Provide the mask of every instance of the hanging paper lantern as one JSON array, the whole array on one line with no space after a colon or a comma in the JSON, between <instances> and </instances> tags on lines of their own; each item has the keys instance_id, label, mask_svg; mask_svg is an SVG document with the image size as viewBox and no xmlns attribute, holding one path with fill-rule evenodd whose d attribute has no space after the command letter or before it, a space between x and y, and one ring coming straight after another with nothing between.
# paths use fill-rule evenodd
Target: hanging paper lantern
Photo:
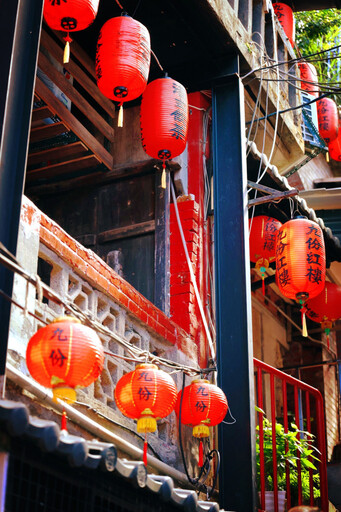
<instances>
[{"instance_id":1,"label":"hanging paper lantern","mask_svg":"<svg viewBox=\"0 0 341 512\"><path fill-rule=\"evenodd\" d=\"M301 88L306 91L310 93L312 96L317 97L319 96L318 75L315 67L313 64L305 62L300 62L298 65L300 72L301 84Z\"/></svg>"},{"instance_id":2,"label":"hanging paper lantern","mask_svg":"<svg viewBox=\"0 0 341 512\"><path fill-rule=\"evenodd\" d=\"M153 158L163 160L163 176L162 185L165 189L165 161L180 155L185 149L187 140L188 126L188 100L185 88L178 82L168 77L155 80L147 85L146 89L142 96L140 116L142 145L146 153Z\"/></svg>"},{"instance_id":3,"label":"hanging paper lantern","mask_svg":"<svg viewBox=\"0 0 341 512\"><path fill-rule=\"evenodd\" d=\"M157 365L144 363L137 366L134 371L126 374L118 381L114 393L116 405L124 415L137 421L137 431L146 434L157 430L157 425L156 420L165 417L171 413L174 408L177 394L177 390L174 382L171 376L163 371L158 369ZM147 465L147 441L145 439L143 460Z\"/></svg>"},{"instance_id":4,"label":"hanging paper lantern","mask_svg":"<svg viewBox=\"0 0 341 512\"><path fill-rule=\"evenodd\" d=\"M69 32L84 30L94 21L97 15L99 0L45 0L43 13L45 21L51 29L59 31L67 31L67 37L65 38L66 44L63 63L69 63L69 44L72 40L69 35Z\"/></svg>"},{"instance_id":5,"label":"hanging paper lantern","mask_svg":"<svg viewBox=\"0 0 341 512\"><path fill-rule=\"evenodd\" d=\"M80 323L78 319L71 317L62 317L57 319L50 324L38 330L30 339L27 347L26 356L27 366L32 377L44 387L52 388L54 398L60 398L69 402L74 402L76 398L76 388L88 386L98 378L102 371L104 362L104 353L101 341L94 330Z\"/></svg>"},{"instance_id":6,"label":"hanging paper lantern","mask_svg":"<svg viewBox=\"0 0 341 512\"><path fill-rule=\"evenodd\" d=\"M332 159L336 161L341 161L341 130L339 127L337 138L332 141L328 144L328 148L329 154Z\"/></svg>"},{"instance_id":7,"label":"hanging paper lantern","mask_svg":"<svg viewBox=\"0 0 341 512\"><path fill-rule=\"evenodd\" d=\"M282 27L292 46L294 46L295 36L295 22L294 18L293 11L287 4L277 2L273 4L274 11Z\"/></svg>"},{"instance_id":8,"label":"hanging paper lantern","mask_svg":"<svg viewBox=\"0 0 341 512\"><path fill-rule=\"evenodd\" d=\"M179 418L180 412L180 404L181 406L181 424L193 426L193 436L200 439L210 436L209 428L217 425L222 422L227 413L228 407L226 396L220 388L205 379L194 379L190 385L185 387L184 390L179 392L174 410ZM199 466L203 466L202 453L202 443L199 444Z\"/></svg>"},{"instance_id":9,"label":"hanging paper lantern","mask_svg":"<svg viewBox=\"0 0 341 512\"><path fill-rule=\"evenodd\" d=\"M320 99L317 103L317 108L318 118L319 132L322 138L328 143L329 143L337 138L339 125L338 116L338 112L336 103L330 98L324 98Z\"/></svg>"},{"instance_id":10,"label":"hanging paper lantern","mask_svg":"<svg viewBox=\"0 0 341 512\"><path fill-rule=\"evenodd\" d=\"M251 262L255 263L256 268L260 270L262 279L263 294L265 294L264 284L265 274L266 270L269 268L269 264L275 260L276 241L278 230L282 225L279 221L271 217L261 215L249 220L250 234L250 258Z\"/></svg>"},{"instance_id":11,"label":"hanging paper lantern","mask_svg":"<svg viewBox=\"0 0 341 512\"><path fill-rule=\"evenodd\" d=\"M278 232L276 248L276 281L280 291L284 296L295 300L301 304L302 321L303 329L303 336L307 336L305 322L305 304L307 300L317 296L324 289L325 281L326 262L324 241L322 231L318 224L301 216L287 222L281 226Z\"/></svg>"},{"instance_id":12,"label":"hanging paper lantern","mask_svg":"<svg viewBox=\"0 0 341 512\"><path fill-rule=\"evenodd\" d=\"M108 20L103 26L100 32L97 45L96 60L96 68L97 84L102 93L108 98L118 102L120 107L118 127L123 125L122 114L123 103L137 98L142 94L146 87L149 73L150 61L150 36L147 28L137 21L125 15Z\"/></svg>"},{"instance_id":13,"label":"hanging paper lantern","mask_svg":"<svg viewBox=\"0 0 341 512\"><path fill-rule=\"evenodd\" d=\"M333 324L337 320L341 317L341 287L326 281L324 290L317 296L307 301L306 306L306 316L317 323L321 323L322 328L324 329L327 336L327 344L329 349L329 334Z\"/></svg>"}]
</instances>

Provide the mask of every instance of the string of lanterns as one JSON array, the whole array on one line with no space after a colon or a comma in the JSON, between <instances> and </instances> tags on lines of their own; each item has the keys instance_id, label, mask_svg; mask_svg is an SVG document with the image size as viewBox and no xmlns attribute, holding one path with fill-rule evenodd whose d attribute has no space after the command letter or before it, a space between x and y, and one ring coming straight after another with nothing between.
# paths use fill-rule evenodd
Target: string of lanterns
<instances>
[{"instance_id":1,"label":"string of lanterns","mask_svg":"<svg viewBox=\"0 0 341 512\"><path fill-rule=\"evenodd\" d=\"M339 129L339 120L338 109L335 101L330 98L321 98L317 103L318 130L321 136L325 141L328 147L328 151L331 158L337 161L341 161L341 132ZM301 88L317 99L319 95L318 75L315 67L312 63L303 61L298 63L301 83ZM274 11L290 43L294 48L295 34L295 23L293 11L287 4L275 2L273 6Z\"/></svg>"},{"instance_id":2,"label":"string of lanterns","mask_svg":"<svg viewBox=\"0 0 341 512\"><path fill-rule=\"evenodd\" d=\"M209 427L214 426L223 421L227 411L227 401L223 391L205 379L197 379L184 390L184 396L180 399L181 393L177 393L175 382L169 374L161 370L155 364L143 363L136 366L135 370L123 375L116 385L114 392L115 402L122 414L137 421L137 431L145 434L143 457L144 464L147 465L147 434L157 430L157 420L168 416L176 407L176 403L183 403L184 408L183 423L193 425L193 435L200 438L209 436ZM96 332L89 327L85 326L76 318L68 316L59 318L36 332L29 341L26 352L27 367L32 377L42 386L52 389L54 400L60 399L69 403L74 403L76 399L76 390L90 385L100 376L104 365L104 353L102 344ZM62 429L66 431L66 416L63 412ZM202 449L199 453L199 462L202 467Z\"/></svg>"},{"instance_id":3,"label":"string of lanterns","mask_svg":"<svg viewBox=\"0 0 341 512\"><path fill-rule=\"evenodd\" d=\"M146 27L123 12L121 16L110 19L101 28L97 43L96 56L96 75L98 87L104 96L118 103L119 110L118 119L118 127L123 127L123 104L142 96L140 122L141 120L141 136L143 148L148 155L162 161L162 177L161 184L162 188L166 188L166 181L165 177L166 161L179 155L184 151L187 143L188 121L188 102L186 90L181 84L167 76L152 82L147 86L151 56L150 36ZM44 17L47 24L54 30L67 30L66 40L67 44L65 54L69 53L69 32L73 30L81 30L89 26L96 17L99 0L69 0L65 4L59 0L45 0L44 9ZM68 59L64 58L64 64Z\"/></svg>"},{"instance_id":4,"label":"string of lanterns","mask_svg":"<svg viewBox=\"0 0 341 512\"><path fill-rule=\"evenodd\" d=\"M283 296L296 301L300 305L302 320L302 335L307 336L306 317L321 324L327 336L327 345L329 350L329 334L334 322L341 317L341 287L325 280L326 268L326 259L324 241L322 230L317 223L299 215L283 224L272 218L261 215L252 219L252 228L250 234L250 260L256 263L256 267L264 274L266 269L262 266L265 260L271 261L275 253L276 277L276 283ZM262 274L262 283L264 287L264 278Z\"/></svg>"}]
</instances>

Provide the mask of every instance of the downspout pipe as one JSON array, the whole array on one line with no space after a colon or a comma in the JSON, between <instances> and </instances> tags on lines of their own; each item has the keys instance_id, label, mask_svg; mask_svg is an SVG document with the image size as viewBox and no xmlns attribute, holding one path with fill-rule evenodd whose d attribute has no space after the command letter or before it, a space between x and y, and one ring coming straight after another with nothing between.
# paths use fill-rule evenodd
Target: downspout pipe
<instances>
[{"instance_id":1,"label":"downspout pipe","mask_svg":"<svg viewBox=\"0 0 341 512\"><path fill-rule=\"evenodd\" d=\"M6 376L13 382L34 395L41 401L52 408L61 413L65 410L69 419L94 435L107 442L112 443L119 449L134 459L142 460L143 451L91 419L73 407L59 400L55 402L52 397L52 393L43 388L29 377L25 375L9 363L7 363ZM154 457L148 454L148 465L162 474L172 477L178 484L181 484L187 488L193 488L190 484L185 474L168 465Z\"/></svg>"}]
</instances>

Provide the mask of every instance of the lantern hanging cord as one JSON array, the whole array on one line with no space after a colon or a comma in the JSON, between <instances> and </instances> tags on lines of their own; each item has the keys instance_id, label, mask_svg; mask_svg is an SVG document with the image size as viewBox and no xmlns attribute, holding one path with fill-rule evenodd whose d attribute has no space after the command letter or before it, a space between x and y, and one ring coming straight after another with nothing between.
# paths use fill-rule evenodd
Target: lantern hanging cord
<instances>
[{"instance_id":1,"label":"lantern hanging cord","mask_svg":"<svg viewBox=\"0 0 341 512\"><path fill-rule=\"evenodd\" d=\"M215 348L213 342L206 319L205 314L200 296L195 277L193 269L191 264L183 231L182 227L176 199L174 187L171 181L171 190L174 207L178 226L186 259L190 274L191 279L194 289L195 295L197 300L200 313L204 327L210 350L212 360L215 365L216 363L216 357Z\"/></svg>"},{"instance_id":2,"label":"lantern hanging cord","mask_svg":"<svg viewBox=\"0 0 341 512\"><path fill-rule=\"evenodd\" d=\"M124 8L123 7L119 1L120 0L115 0L117 5L118 5L121 10L124 11Z\"/></svg>"},{"instance_id":3,"label":"lantern hanging cord","mask_svg":"<svg viewBox=\"0 0 341 512\"><path fill-rule=\"evenodd\" d=\"M164 72L164 69L160 63L156 55L152 49L151 50L151 54L152 54L160 69L160 70Z\"/></svg>"},{"instance_id":4,"label":"lantern hanging cord","mask_svg":"<svg viewBox=\"0 0 341 512\"><path fill-rule=\"evenodd\" d=\"M94 320L88 316L75 304L68 300L64 300L51 288L40 280L39 276L30 274L23 269L12 254L10 254L0 241L0 263L10 270L19 275L35 287L41 287L44 297L63 307L70 313L87 325L94 329L100 335L105 336L118 343L138 362L145 362L147 356L149 361L168 368L174 371L182 371L192 376L200 375L201 369L185 365L181 365L175 362L153 354L147 351L139 349L119 335L111 331L96 320ZM22 310L25 311L25 304L21 305L13 299L0 290L0 294L10 302ZM42 323L48 324L42 318L27 310L27 313ZM217 367L213 366L210 368L205 368L205 373L215 372ZM110 353L111 357L115 357L115 353Z\"/></svg>"}]
</instances>

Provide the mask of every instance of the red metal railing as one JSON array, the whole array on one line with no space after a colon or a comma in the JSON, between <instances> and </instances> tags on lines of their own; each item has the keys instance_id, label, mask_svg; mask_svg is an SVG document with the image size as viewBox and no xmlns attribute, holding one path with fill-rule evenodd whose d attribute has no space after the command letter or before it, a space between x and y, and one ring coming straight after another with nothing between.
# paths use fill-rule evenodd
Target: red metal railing
<instances>
[{"instance_id":1,"label":"red metal railing","mask_svg":"<svg viewBox=\"0 0 341 512\"><path fill-rule=\"evenodd\" d=\"M264 411L264 406L267 411L271 411L272 445L272 474L274 493L274 511L278 512L278 479L276 441L276 418L280 417L279 422L284 426L284 432L288 433L289 425L289 412L292 408L292 421L300 431L304 430L314 434L314 444L319 451L318 457L320 461L312 461L317 468L320 478L320 498L319 505L324 512L328 512L328 498L325 431L323 401L321 393L316 389L254 358L256 399L256 403L259 409ZM303 504L302 486L302 468L299 459L296 468L291 468L287 462L286 467L286 489L287 511L293 506ZM265 511L265 501L266 479L265 467L264 446L263 412L257 412L259 433L259 467L260 509ZM290 471L295 471L297 475L298 503L293 503L290 487ZM315 502L313 490L313 470L309 468L309 505L313 506Z\"/></svg>"}]
</instances>

